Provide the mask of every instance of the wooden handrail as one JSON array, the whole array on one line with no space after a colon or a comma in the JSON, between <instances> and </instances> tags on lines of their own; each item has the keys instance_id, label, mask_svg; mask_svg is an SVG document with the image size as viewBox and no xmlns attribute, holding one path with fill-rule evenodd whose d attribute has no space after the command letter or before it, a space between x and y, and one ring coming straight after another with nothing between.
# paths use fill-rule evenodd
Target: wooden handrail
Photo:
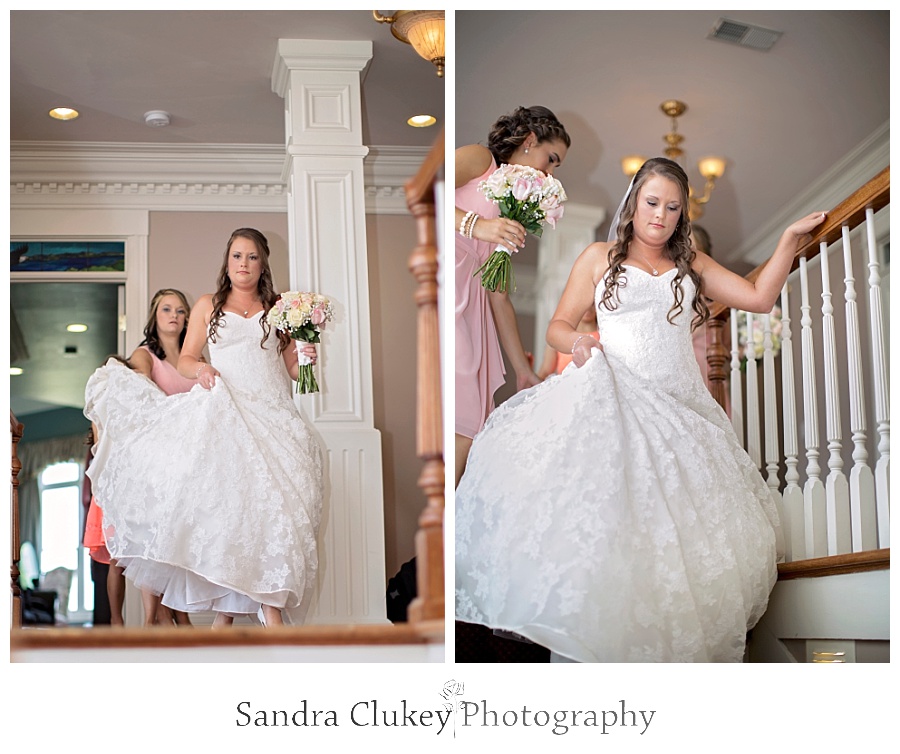
<instances>
[{"instance_id":1,"label":"wooden handrail","mask_svg":"<svg viewBox=\"0 0 900 754\"><path fill-rule=\"evenodd\" d=\"M19 481L18 476L22 467L18 454L18 444L23 435L24 428L23 424L19 423L12 411L10 411L11 437L11 566L10 573L11 577L12 623L13 628L22 627L22 598L19 580L20 573L18 565L21 544L20 539L20 518L18 494Z\"/></svg>"},{"instance_id":2,"label":"wooden handrail","mask_svg":"<svg viewBox=\"0 0 900 754\"><path fill-rule=\"evenodd\" d=\"M423 622L416 624L367 625L318 625L270 627L264 630L250 626L235 626L226 631L179 628L175 627L133 628L102 626L86 630L47 627L33 630L26 629L11 632L10 645L11 652L34 650L85 649L164 649L208 647L261 647L265 646L302 647L328 646L333 647L359 646L382 647L404 645L438 644L443 642L443 625L438 622Z\"/></svg>"},{"instance_id":3,"label":"wooden handrail","mask_svg":"<svg viewBox=\"0 0 900 754\"><path fill-rule=\"evenodd\" d=\"M426 496L426 506L419 518L419 529L416 535L417 596L408 608L409 622L443 620L445 611L443 527L444 511L444 473L438 297L438 254L436 234L436 216L435 187L444 163L444 136L442 131L418 172L405 186L408 208L416 220L417 244L409 260L409 268L418 283L414 297L418 311L417 357L417 455L425 463L418 484Z\"/></svg>"},{"instance_id":4,"label":"wooden handrail","mask_svg":"<svg viewBox=\"0 0 900 754\"><path fill-rule=\"evenodd\" d=\"M811 259L819 254L821 242L832 243L841 238L843 226L855 227L865 221L866 209L880 210L890 202L890 167L888 166L864 185L832 209L825 221L809 241L796 251L790 271L797 269L801 258ZM717 402L722 406L726 406L727 365L731 358L725 346L725 324L730 316L730 308L715 302L710 307L710 318L707 323L707 348L708 382L710 391ZM746 275L746 279L753 283L767 263L763 263Z\"/></svg>"},{"instance_id":5,"label":"wooden handrail","mask_svg":"<svg viewBox=\"0 0 900 754\"><path fill-rule=\"evenodd\" d=\"M890 202L890 167L888 166L859 189L833 208L822 225L806 244L795 253L791 271L798 269L800 257L810 259L818 255L821 242L832 243L840 239L844 225L854 228L865 220L866 210L870 208L877 212ZM711 319L727 319L729 309L721 304L716 303L710 306ZM756 280L766 263L762 263L744 277L752 282Z\"/></svg>"},{"instance_id":6,"label":"wooden handrail","mask_svg":"<svg viewBox=\"0 0 900 754\"><path fill-rule=\"evenodd\" d=\"M816 577L876 570L885 570L890 568L890 548L876 550L800 560L794 562L778 564L778 580L785 580Z\"/></svg>"}]
</instances>

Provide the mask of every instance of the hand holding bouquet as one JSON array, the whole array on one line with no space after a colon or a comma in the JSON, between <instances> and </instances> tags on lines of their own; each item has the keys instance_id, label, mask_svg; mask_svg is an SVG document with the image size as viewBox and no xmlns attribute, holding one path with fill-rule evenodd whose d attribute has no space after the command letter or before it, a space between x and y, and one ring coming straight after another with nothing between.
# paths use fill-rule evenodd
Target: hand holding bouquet
<instances>
[{"instance_id":1,"label":"hand holding bouquet","mask_svg":"<svg viewBox=\"0 0 900 754\"><path fill-rule=\"evenodd\" d=\"M294 340L315 344L320 343L320 334L326 323L333 320L333 306L331 301L321 294L306 292L286 292L281 295L267 315L267 322L278 330L286 333ZM310 358L298 350L298 359L299 369L296 384L296 393L305 394L319 391Z\"/></svg>"},{"instance_id":2,"label":"hand holding bouquet","mask_svg":"<svg viewBox=\"0 0 900 754\"><path fill-rule=\"evenodd\" d=\"M486 180L479 183L479 190L489 199L500 206L500 216L519 222L529 233L541 238L545 222L555 229L557 221L563 216L562 204L567 198L561 183L549 175L527 165L503 164ZM481 272L482 286L491 291L507 291L511 282L515 290L511 262L512 251L500 244L477 272Z\"/></svg>"}]
</instances>

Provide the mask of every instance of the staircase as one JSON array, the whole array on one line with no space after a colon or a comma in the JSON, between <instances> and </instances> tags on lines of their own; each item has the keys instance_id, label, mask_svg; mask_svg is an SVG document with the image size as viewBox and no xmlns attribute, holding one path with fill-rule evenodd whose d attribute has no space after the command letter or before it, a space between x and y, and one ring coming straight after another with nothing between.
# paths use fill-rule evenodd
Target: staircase
<instances>
[{"instance_id":1,"label":"staircase","mask_svg":"<svg viewBox=\"0 0 900 754\"><path fill-rule=\"evenodd\" d=\"M889 578L890 560L888 340L889 212L889 166L835 207L818 233L798 253L774 315L758 315L715 307L708 325L707 356L711 392L724 408L727 386L733 427L768 483L785 531L786 556L766 614L752 632L747 657L750 662L889 662ZM761 348L751 342L754 331L763 333ZM761 267L746 276L755 280Z\"/></svg>"}]
</instances>

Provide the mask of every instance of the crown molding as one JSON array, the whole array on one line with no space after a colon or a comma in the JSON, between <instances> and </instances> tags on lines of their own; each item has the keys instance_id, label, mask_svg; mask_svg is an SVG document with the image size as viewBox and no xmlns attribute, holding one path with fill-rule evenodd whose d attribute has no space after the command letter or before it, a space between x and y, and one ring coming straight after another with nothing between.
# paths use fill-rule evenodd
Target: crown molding
<instances>
[{"instance_id":1,"label":"crown molding","mask_svg":"<svg viewBox=\"0 0 900 754\"><path fill-rule=\"evenodd\" d=\"M137 208L172 211L288 211L284 169L289 158L283 145L243 144L162 145L142 143L44 142L19 141L10 143L10 200L12 208ZM373 214L408 214L403 185L416 172L429 149L422 147L372 146L364 160L366 213ZM363 157L364 148L345 155Z\"/></svg>"},{"instance_id":2,"label":"crown molding","mask_svg":"<svg viewBox=\"0 0 900 754\"><path fill-rule=\"evenodd\" d=\"M750 263L754 267L767 261L776 247L784 229L798 218L810 212L829 209L835 206L866 183L890 164L890 122L886 122L842 159L833 165L792 202L784 206L781 212L737 249L729 257Z\"/></svg>"}]
</instances>

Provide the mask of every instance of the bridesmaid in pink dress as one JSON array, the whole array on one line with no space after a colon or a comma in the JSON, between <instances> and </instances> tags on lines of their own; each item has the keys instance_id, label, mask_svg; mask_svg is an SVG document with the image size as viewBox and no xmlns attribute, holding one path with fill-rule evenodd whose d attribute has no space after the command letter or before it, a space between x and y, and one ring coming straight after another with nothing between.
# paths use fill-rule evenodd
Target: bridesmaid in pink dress
<instances>
[{"instance_id":1,"label":"bridesmaid in pink dress","mask_svg":"<svg viewBox=\"0 0 900 754\"><path fill-rule=\"evenodd\" d=\"M129 361L132 368L150 378L167 395L188 392L198 381L182 376L176 368L186 333L190 308L184 294L176 289L162 289L155 294L152 300L147 323L144 329L144 340L131 356ZM144 609L144 622L146 626L161 624L191 625L188 615L180 611L173 611L161 604L161 597L147 590L142 589L142 601Z\"/></svg>"},{"instance_id":2,"label":"bridesmaid in pink dress","mask_svg":"<svg viewBox=\"0 0 900 754\"><path fill-rule=\"evenodd\" d=\"M524 245L526 233L521 223L499 217L499 209L478 190L478 185L502 164L522 164L550 174L563 162L571 140L564 127L550 110L540 105L527 108L521 107L497 120L489 134L487 147L477 144L460 147L455 154L456 257L455 288L455 394L456 410L455 423L456 483L461 477L473 438L481 429L494 405L494 393L505 381L501 345L516 375L517 391L541 382L522 346L513 305L507 292L490 292L483 288L476 272L500 243L515 251Z\"/></svg>"}]
</instances>

